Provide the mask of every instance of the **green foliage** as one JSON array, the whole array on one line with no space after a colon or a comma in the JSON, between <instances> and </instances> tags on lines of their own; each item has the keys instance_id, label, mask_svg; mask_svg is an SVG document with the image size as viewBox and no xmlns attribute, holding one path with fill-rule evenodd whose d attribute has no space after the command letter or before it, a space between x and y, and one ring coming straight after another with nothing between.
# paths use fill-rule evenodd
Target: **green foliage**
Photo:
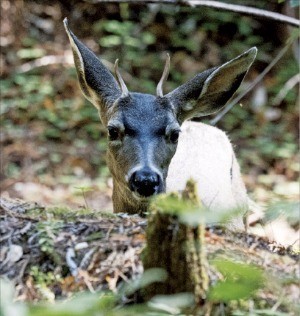
<instances>
[{"instance_id":1,"label":"green foliage","mask_svg":"<svg viewBox=\"0 0 300 316\"><path fill-rule=\"evenodd\" d=\"M24 48L19 50L18 49L17 56L21 59L32 59L41 57L45 55L45 50L40 48Z\"/></svg>"},{"instance_id":2,"label":"green foliage","mask_svg":"<svg viewBox=\"0 0 300 316\"><path fill-rule=\"evenodd\" d=\"M200 206L196 205L192 201L188 200L184 200L178 195L171 193L173 194L162 194L156 197L153 202L152 207L155 211L156 209L160 212L163 213L172 214L177 216L181 216L183 212L196 212L200 210Z\"/></svg>"},{"instance_id":3,"label":"green foliage","mask_svg":"<svg viewBox=\"0 0 300 316\"><path fill-rule=\"evenodd\" d=\"M270 169L274 163L274 161L279 161L284 159L293 160L296 156L298 152L298 147L296 137L293 128L288 119L284 120L279 123L275 122L266 121L261 124L257 124L257 117L254 115L249 115L249 110L245 107L241 107L237 105L226 115L221 124L225 130L230 130L230 137L235 145L237 143L238 157L243 169L246 172L249 165L256 165L269 173ZM292 161L288 165L292 167ZM297 170L299 170L299 166L296 166Z\"/></svg>"},{"instance_id":4,"label":"green foliage","mask_svg":"<svg viewBox=\"0 0 300 316\"><path fill-rule=\"evenodd\" d=\"M297 61L293 58L289 57L291 58L284 58L282 62L278 65L277 69L276 80L276 84L271 87L270 92L272 96L276 96L281 90L284 85L290 78L299 73L299 65ZM295 89L289 89L289 90L284 99L285 102L289 104L294 105L296 102L298 95L298 91ZM299 38L299 33L297 35ZM294 39L297 40L297 37Z\"/></svg>"},{"instance_id":5,"label":"green foliage","mask_svg":"<svg viewBox=\"0 0 300 316\"><path fill-rule=\"evenodd\" d=\"M216 268L223 274L224 280L220 281L214 286L211 289L209 293L209 300L213 301L226 302L233 300L247 299L252 296L255 291L262 287L263 283L263 276L262 271L255 267L248 265L225 260L219 259L213 262Z\"/></svg>"},{"instance_id":6,"label":"green foliage","mask_svg":"<svg viewBox=\"0 0 300 316\"><path fill-rule=\"evenodd\" d=\"M53 221L43 221L38 223L37 226L38 237L38 241L41 251L48 255L53 259L56 264L61 264L61 260L60 256L56 253L54 245L54 240L55 242L56 235L63 224L64 223L60 221L56 221L52 220Z\"/></svg>"},{"instance_id":7,"label":"green foliage","mask_svg":"<svg viewBox=\"0 0 300 316\"><path fill-rule=\"evenodd\" d=\"M2 99L1 114L5 114L9 111L22 111L27 110L31 110L33 105L41 102L47 97L54 97L54 90L51 81L47 79L42 80L41 76L37 75L20 74L16 74L11 77L0 82L0 86L2 93ZM10 98L12 93L14 98Z\"/></svg>"},{"instance_id":8,"label":"green foliage","mask_svg":"<svg viewBox=\"0 0 300 316\"><path fill-rule=\"evenodd\" d=\"M18 316L87 316L137 316L142 314L146 316L157 315L174 315L174 311L178 314L183 307L191 305L193 298L190 294L185 293L181 294L167 296L157 297L150 301L148 305L146 304L122 307L122 298L124 294L128 295L144 287L153 282L161 281L166 277L164 272L159 269L152 269L145 272L143 276L139 279L122 287L119 293L104 292L104 291L95 294L87 293L78 294L69 299L51 304L40 303L33 305L27 305L19 303L13 303L13 289L10 283L5 282L1 280L1 303L5 297L5 304L1 305L1 316L12 316L11 311L18 311ZM31 274L39 281L40 289L45 291L47 282L53 277L40 272L37 268L33 268Z\"/></svg>"},{"instance_id":9,"label":"green foliage","mask_svg":"<svg viewBox=\"0 0 300 316\"><path fill-rule=\"evenodd\" d=\"M291 314L287 313L276 311L272 309L264 309L256 310L258 309L254 309L252 310L251 311L251 316L257 316L261 315L266 316L288 316ZM246 312L242 311L238 310L240 311L234 311L232 314L232 316L247 316L249 315L249 311Z\"/></svg>"},{"instance_id":10,"label":"green foliage","mask_svg":"<svg viewBox=\"0 0 300 316\"><path fill-rule=\"evenodd\" d=\"M190 308L195 305L194 300L194 296L190 293L178 293L180 294L168 295L160 295L156 296L149 301L148 306L151 307L156 310L161 311L160 313L154 315L184 315L182 311L186 308Z\"/></svg>"},{"instance_id":11,"label":"green foliage","mask_svg":"<svg viewBox=\"0 0 300 316\"><path fill-rule=\"evenodd\" d=\"M136 24L130 21L123 22L114 20L107 21L101 21L95 24L94 27L95 31L104 31L108 34L100 39L99 42L100 46L111 48L124 45L128 49L132 48L137 49L141 49L145 48L145 45L149 45L155 43L155 38L153 34L149 32L143 32L141 37L136 31Z\"/></svg>"},{"instance_id":12,"label":"green foliage","mask_svg":"<svg viewBox=\"0 0 300 316\"><path fill-rule=\"evenodd\" d=\"M2 281L1 302L5 302L1 307L1 316L10 316L12 310L18 311L18 316L67 316L71 315L82 316L88 315L93 316L135 316L142 314L146 316L157 315L185 315L184 309L194 307L194 297L189 293L182 293L171 295L167 295L157 296L151 299L148 303L130 306L122 306L122 296L129 295L153 282L161 281L166 277L164 272L159 269L152 269L145 272L141 278L122 287L118 293L105 292L103 291L95 294L87 293L83 293L75 295L70 299L65 300L51 304L39 303L34 305L18 303L13 303L12 299L13 295L13 291L11 285ZM227 302L248 297L261 286L262 278L261 272L255 268L245 265L222 260L223 261L215 261L215 264L226 280L219 283L211 290L209 298L214 301L222 301ZM40 291L46 291L48 283L54 276L43 273L35 267L31 271L32 276L38 281ZM244 315L242 311L233 315ZM257 315L261 315L259 310L257 310Z\"/></svg>"},{"instance_id":13,"label":"green foliage","mask_svg":"<svg viewBox=\"0 0 300 316\"><path fill-rule=\"evenodd\" d=\"M76 187L74 188L80 190L81 193L83 197L85 204L86 209L89 209L87 201L85 194L87 192L89 192L95 190L91 187L81 186L80 187Z\"/></svg>"},{"instance_id":14,"label":"green foliage","mask_svg":"<svg viewBox=\"0 0 300 316\"><path fill-rule=\"evenodd\" d=\"M119 295L123 296L124 295L129 296L133 294L137 291L146 287L150 284L154 283L155 282L163 282L167 279L167 275L165 271L163 269L159 268L153 268L145 271L144 272L141 277L138 278L128 283L124 283L122 287L121 287L119 291Z\"/></svg>"},{"instance_id":15,"label":"green foliage","mask_svg":"<svg viewBox=\"0 0 300 316\"><path fill-rule=\"evenodd\" d=\"M213 212L204 207L200 205L195 205L195 203L190 200L186 200L182 199L179 195L173 194L161 194L152 201L151 208L152 210L161 212L162 213L171 214L178 217L181 222L190 226L197 226L201 223L211 224L216 223L226 223L232 218L241 214L239 209L228 210L216 209Z\"/></svg>"},{"instance_id":16,"label":"green foliage","mask_svg":"<svg viewBox=\"0 0 300 316\"><path fill-rule=\"evenodd\" d=\"M85 207L81 207L76 209L58 205L58 206L47 207L46 210L38 208L34 208L28 211L28 215L32 218L39 220L43 220L38 228L39 234L43 235L48 234L49 230L52 231L54 227L54 233L49 234L54 238L55 234L63 227L63 222L74 221L81 218L92 218L96 219L107 218L115 218L117 215L111 212L106 212L101 210L97 210L91 209ZM53 244L49 235L46 239L47 247L51 248L51 244ZM50 222L50 228L47 226ZM44 242L44 240L41 241Z\"/></svg>"},{"instance_id":17,"label":"green foliage","mask_svg":"<svg viewBox=\"0 0 300 316\"><path fill-rule=\"evenodd\" d=\"M100 293L102 294L84 294L78 295L74 297L70 300L61 302L54 305L43 306L43 305L31 307L30 311L27 316L69 316L73 315L76 316L93 315L97 315L101 316L108 315L109 311L111 311L115 304L115 296L112 294Z\"/></svg>"},{"instance_id":18,"label":"green foliage","mask_svg":"<svg viewBox=\"0 0 300 316\"><path fill-rule=\"evenodd\" d=\"M47 289L47 287L51 285L55 282L57 282L60 280L61 276L50 271L46 273L40 270L39 267L35 266L31 266L29 274L33 277L36 287L40 289ZM48 289L49 293L51 292Z\"/></svg>"},{"instance_id":19,"label":"green foliage","mask_svg":"<svg viewBox=\"0 0 300 316\"><path fill-rule=\"evenodd\" d=\"M81 98L76 101L71 95L60 99L59 95L61 94L60 89L51 79L38 73L34 74L23 73L21 74L15 74L11 77L7 79L1 80L0 86L2 93L2 99L1 114L6 114L10 120L4 120L4 126L9 127L16 120L20 125L27 124L33 120L42 122L44 126L43 132L40 136L41 138L58 139L62 138L62 131L67 132L63 137L67 140L74 140L74 126L80 126L84 132L85 136L89 136L93 139L99 139L99 119L96 110L86 102L82 103ZM82 122L88 121L88 124L81 126Z\"/></svg>"}]
</instances>

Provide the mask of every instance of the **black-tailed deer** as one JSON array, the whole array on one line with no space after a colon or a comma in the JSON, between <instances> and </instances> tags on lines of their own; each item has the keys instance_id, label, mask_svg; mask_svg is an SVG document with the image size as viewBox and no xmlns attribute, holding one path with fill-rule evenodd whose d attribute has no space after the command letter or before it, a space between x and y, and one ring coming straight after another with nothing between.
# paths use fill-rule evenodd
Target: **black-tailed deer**
<instances>
[{"instance_id":1,"label":"black-tailed deer","mask_svg":"<svg viewBox=\"0 0 300 316\"><path fill-rule=\"evenodd\" d=\"M64 23L72 48L76 68L81 88L86 98L92 102L99 112L102 123L107 127L108 137L107 163L113 178L113 204L115 212L142 213L147 211L151 197L161 192L183 190L188 179L192 178L197 181L200 200L210 209L236 209L247 210L249 201L232 145L225 133L218 129L201 123L187 121L192 118L204 116L214 113L222 108L237 90L256 56L257 48L251 48L243 54L218 67L206 70L168 94L163 95L163 84L168 75L170 60L168 56L161 80L157 87L157 96L153 95L129 92L118 70L118 59L115 64L115 78L95 55L71 32L65 18Z\"/></svg>"}]
</instances>

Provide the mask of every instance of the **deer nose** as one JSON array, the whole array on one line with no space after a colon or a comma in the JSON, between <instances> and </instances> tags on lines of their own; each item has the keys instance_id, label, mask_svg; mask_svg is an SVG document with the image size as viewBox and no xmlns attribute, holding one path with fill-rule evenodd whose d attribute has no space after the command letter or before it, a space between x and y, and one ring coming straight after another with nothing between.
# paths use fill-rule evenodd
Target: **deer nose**
<instances>
[{"instance_id":1,"label":"deer nose","mask_svg":"<svg viewBox=\"0 0 300 316\"><path fill-rule=\"evenodd\" d=\"M149 169L145 168L140 170L133 173L130 179L130 189L135 192L136 192L140 195L146 197L148 197L157 193L158 193L160 184L160 178L158 174L154 172Z\"/></svg>"}]
</instances>

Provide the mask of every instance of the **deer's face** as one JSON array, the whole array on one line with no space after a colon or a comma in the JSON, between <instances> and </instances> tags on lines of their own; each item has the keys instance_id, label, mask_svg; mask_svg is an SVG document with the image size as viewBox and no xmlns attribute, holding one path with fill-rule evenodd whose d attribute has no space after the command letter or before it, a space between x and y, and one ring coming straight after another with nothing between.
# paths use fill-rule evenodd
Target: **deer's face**
<instances>
[{"instance_id":1,"label":"deer's face","mask_svg":"<svg viewBox=\"0 0 300 316\"><path fill-rule=\"evenodd\" d=\"M128 190L132 191L135 198L147 198L155 194L165 191L165 182L170 162L176 150L180 130L180 126L168 99L145 94L131 93L127 97L122 97L115 102L110 116L107 121L108 143L108 164L115 180L125 185Z\"/></svg>"},{"instance_id":2,"label":"deer's face","mask_svg":"<svg viewBox=\"0 0 300 316\"><path fill-rule=\"evenodd\" d=\"M186 83L164 96L162 89L163 84L167 77L169 71L170 61L168 57L161 79L157 87L157 96L129 92L118 70L118 63L115 64L115 79L102 63L70 30L65 19L65 27L71 43L76 68L80 85L84 94L99 110L101 121L107 128L109 137L108 154L108 165L115 181L119 184L119 188L133 192L135 197L146 198L165 190L165 180L170 162L175 152L181 123L185 120L194 117L205 116L216 112L222 108L237 90L254 59L256 55L257 49L253 48L241 55L218 67L212 68L200 73Z\"/></svg>"}]
</instances>

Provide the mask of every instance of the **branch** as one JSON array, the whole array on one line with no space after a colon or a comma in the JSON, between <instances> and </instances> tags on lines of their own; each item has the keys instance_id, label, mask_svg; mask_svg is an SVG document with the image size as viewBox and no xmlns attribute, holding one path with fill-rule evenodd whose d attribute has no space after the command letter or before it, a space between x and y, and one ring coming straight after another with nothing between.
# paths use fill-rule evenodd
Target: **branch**
<instances>
[{"instance_id":1,"label":"branch","mask_svg":"<svg viewBox=\"0 0 300 316\"><path fill-rule=\"evenodd\" d=\"M276 96L273 102L273 105L279 105L283 100L287 94L296 84L300 83L300 75L299 73L295 75L288 80L283 87Z\"/></svg>"},{"instance_id":2,"label":"branch","mask_svg":"<svg viewBox=\"0 0 300 316\"><path fill-rule=\"evenodd\" d=\"M192 6L194 5L199 6L204 6L222 10L240 13L251 16L256 17L261 17L270 19L287 24L298 27L300 26L300 22L299 20L282 14L261 9L259 9L247 6L225 3L218 1L210 1L190 0L186 0L187 3Z\"/></svg>"},{"instance_id":3,"label":"branch","mask_svg":"<svg viewBox=\"0 0 300 316\"><path fill-rule=\"evenodd\" d=\"M71 54L63 56L51 55L45 56L23 64L16 69L16 73L25 73L30 71L36 68L42 67L55 64L67 64L72 65L73 63L73 59Z\"/></svg>"},{"instance_id":4,"label":"branch","mask_svg":"<svg viewBox=\"0 0 300 316\"><path fill-rule=\"evenodd\" d=\"M259 9L247 6L239 5L224 3L219 1L215 1L189 0L164 0L160 1L156 0L91 0L92 3L139 3L143 4L147 3L166 4L189 6L193 7L202 6L213 8L221 10L239 13L255 17L260 17L273 20L293 26L298 27L300 26L300 22L298 19L284 15L279 13L273 12L267 10Z\"/></svg>"},{"instance_id":5,"label":"branch","mask_svg":"<svg viewBox=\"0 0 300 316\"><path fill-rule=\"evenodd\" d=\"M74 64L73 57L72 53L69 51L62 56L54 55L50 55L44 56L29 62L27 62L23 64L16 68L15 73L20 74L25 73L33 70L37 68L43 67L51 65L61 64L66 65L70 65L73 67ZM106 67L112 72L113 72L114 68L114 64L106 60L102 59L101 60ZM122 68L122 73L125 79L129 82L133 80L132 76L127 72L125 72Z\"/></svg>"}]
</instances>

